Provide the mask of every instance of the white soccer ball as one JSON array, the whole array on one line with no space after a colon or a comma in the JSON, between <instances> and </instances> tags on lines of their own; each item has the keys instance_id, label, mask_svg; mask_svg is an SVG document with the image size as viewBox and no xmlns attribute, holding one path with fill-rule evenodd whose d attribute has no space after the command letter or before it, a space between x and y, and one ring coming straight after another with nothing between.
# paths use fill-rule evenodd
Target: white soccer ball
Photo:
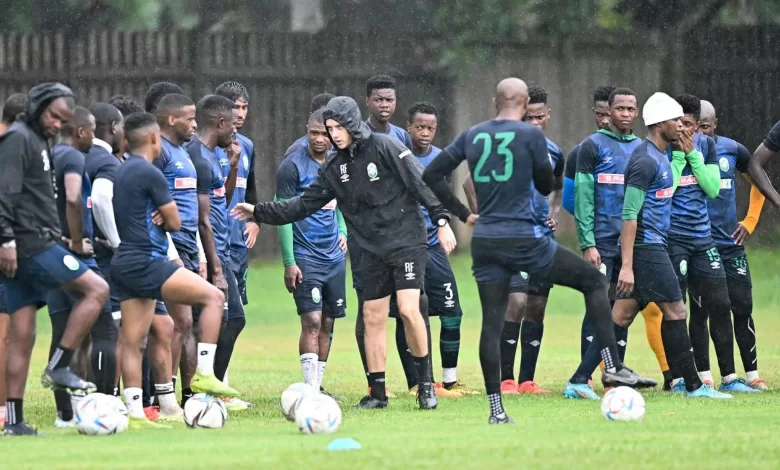
<instances>
[{"instance_id":1,"label":"white soccer ball","mask_svg":"<svg viewBox=\"0 0 780 470\"><path fill-rule=\"evenodd\" d=\"M291 385L281 393L280 404L282 413L288 421L295 421L295 411L297 405L303 397L317 393L311 385L304 383L296 383Z\"/></svg>"},{"instance_id":2,"label":"white soccer ball","mask_svg":"<svg viewBox=\"0 0 780 470\"><path fill-rule=\"evenodd\" d=\"M301 399L295 411L295 421L300 431L305 434L327 434L336 432L341 424L342 414L340 407L334 399L324 394L314 394L305 396Z\"/></svg>"},{"instance_id":3,"label":"white soccer ball","mask_svg":"<svg viewBox=\"0 0 780 470\"><path fill-rule=\"evenodd\" d=\"M223 403L219 400L206 394L199 393L194 395L187 400L183 409L184 421L189 427L196 428L219 429L223 427L228 417L227 411Z\"/></svg>"},{"instance_id":4,"label":"white soccer ball","mask_svg":"<svg viewBox=\"0 0 780 470\"><path fill-rule=\"evenodd\" d=\"M79 402L74 411L77 423L77 429L81 434L90 435L104 435L120 433L126 431L128 424L128 416L126 407L120 400L115 397L99 393L94 393L86 396Z\"/></svg>"},{"instance_id":5,"label":"white soccer ball","mask_svg":"<svg viewBox=\"0 0 780 470\"><path fill-rule=\"evenodd\" d=\"M613 421L634 421L641 420L645 414L646 407L644 399L640 393L630 387L620 386L609 391L604 395L601 406L601 412L606 419Z\"/></svg>"}]
</instances>

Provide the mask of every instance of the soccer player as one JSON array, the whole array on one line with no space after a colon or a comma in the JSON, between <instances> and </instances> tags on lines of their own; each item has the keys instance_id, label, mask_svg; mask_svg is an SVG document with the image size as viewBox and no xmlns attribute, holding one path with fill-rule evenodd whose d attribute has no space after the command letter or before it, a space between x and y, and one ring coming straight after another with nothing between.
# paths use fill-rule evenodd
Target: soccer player
<instances>
[{"instance_id":1,"label":"soccer player","mask_svg":"<svg viewBox=\"0 0 780 470\"><path fill-rule=\"evenodd\" d=\"M565 285L584 292L587 314L592 317L606 367L602 380L609 384L634 385L645 380L623 365L618 355L610 315L606 280L597 269L540 232L533 203L534 190L548 196L555 184L544 134L540 129L523 122L528 101L528 88L522 80L508 77L498 84L494 100L498 118L478 124L462 134L425 169L423 180L433 189L439 200L464 222L475 225L472 242L473 271L477 282L483 313L480 343L480 358L490 411L488 422L492 424L514 423L504 410L500 390L500 338L509 295L511 277L523 271L543 282ZM454 195L444 180L463 160L467 160L476 189L480 217L474 216Z\"/></svg>"},{"instance_id":2,"label":"soccer player","mask_svg":"<svg viewBox=\"0 0 780 470\"><path fill-rule=\"evenodd\" d=\"M234 396L238 393L218 381L213 373L214 355L225 297L219 289L211 285L189 269L180 268L167 260L167 231L176 232L182 225L177 206L169 191L169 183L152 162L156 160L161 151L162 139L157 117L148 113L136 113L125 120L125 131L130 156L117 172L114 203L118 231L122 241L112 262L113 278L119 290L123 320L120 331L120 337L123 344L123 354L121 363L124 391L132 426L139 428L156 428L162 426L148 420L144 414L141 395L141 344L150 327L157 299L181 305L196 305L202 308L200 323L202 328L201 341L198 345L198 369L191 386L199 392L223 396ZM170 108L174 103L183 103L182 97L174 96L166 102L167 97L161 101L158 113Z\"/></svg>"},{"instance_id":3,"label":"soccer player","mask_svg":"<svg viewBox=\"0 0 780 470\"><path fill-rule=\"evenodd\" d=\"M371 385L370 395L360 400L361 408L385 408L388 403L385 387L386 329L391 293L396 292L399 310L404 321L409 345L414 357L419 382L418 401L421 409L433 409L438 405L432 383L426 331L420 310L420 297L427 258L425 225L419 206L422 202L428 209L433 221L448 220L449 216L421 180L421 165L397 139L373 133L361 117L357 103L350 97L337 97L330 101L324 111L325 125L331 140L337 149L335 155L327 159L318 177L302 195L282 202L266 203L256 205L240 204L232 212L241 219L253 215L258 222L281 225L303 219L311 215L335 198L340 206L350 232L362 250L362 274L364 302L365 342Z\"/></svg>"},{"instance_id":4,"label":"soccer player","mask_svg":"<svg viewBox=\"0 0 780 470\"><path fill-rule=\"evenodd\" d=\"M325 92L316 95L312 98L310 108L310 114L320 109L324 109L327 104L335 95ZM308 144L308 135L304 135L298 139L289 147L285 153L286 155L292 152L296 146L301 146L306 147Z\"/></svg>"},{"instance_id":5,"label":"soccer player","mask_svg":"<svg viewBox=\"0 0 780 470\"><path fill-rule=\"evenodd\" d=\"M133 98L125 95L116 95L109 98L108 103L117 108L124 117L136 112L143 112L144 110L142 106ZM114 155L121 161L124 161L124 155L127 151L126 146L126 141L122 140L120 151Z\"/></svg>"},{"instance_id":6,"label":"soccer player","mask_svg":"<svg viewBox=\"0 0 780 470\"><path fill-rule=\"evenodd\" d=\"M234 141L236 104L225 96L207 95L198 102L196 109L196 120L199 124L198 133L185 147L195 167L198 180L197 184L199 219L199 231L206 253L214 252L218 258L209 260L209 280L216 285L214 267L221 266L225 282L226 302L214 362L214 372L217 379L223 380L229 364L237 337L244 325L244 312L238 285L231 263L229 244L230 233L228 207L235 193L241 147ZM225 403L228 409L235 411L247 409L249 405L225 396ZM216 152L218 148L227 149L225 159ZM231 329L230 318L232 320L237 329ZM227 177L222 175L227 166Z\"/></svg>"},{"instance_id":7,"label":"soccer player","mask_svg":"<svg viewBox=\"0 0 780 470\"><path fill-rule=\"evenodd\" d=\"M0 276L0 425L5 424L6 414L6 378L5 374L6 368L6 347L10 322L9 312L5 306L5 298L2 280L2 276ZM26 105L27 95L22 93L15 93L8 98L4 104L0 121L0 136L15 122L18 115L24 112Z\"/></svg>"},{"instance_id":8,"label":"soccer player","mask_svg":"<svg viewBox=\"0 0 780 470\"><path fill-rule=\"evenodd\" d=\"M736 208L736 197L735 178L738 171L750 181L746 174L751 157L749 151L741 144L731 139L716 134L717 124L716 110L710 102L701 100L701 113L698 124L699 132L710 137L715 141L720 173L720 190L717 198L707 202L713 237L724 266L733 318L735 336L746 375L746 381L751 388L762 390L768 389L765 381L758 375L756 331L752 315L752 286L749 267L744 247L745 243L756 228L765 199L755 185L751 185L750 202L745 219L738 223ZM693 303L691 309L698 308L697 304Z\"/></svg>"},{"instance_id":9,"label":"soccer player","mask_svg":"<svg viewBox=\"0 0 780 470\"><path fill-rule=\"evenodd\" d=\"M408 148L412 148L412 143L410 135L407 131L390 123L390 120L395 112L397 103L396 88L396 81L393 77L386 75L377 75L368 79L366 83L366 105L369 111L369 117L366 122L373 133L389 134L399 140L402 144Z\"/></svg>"},{"instance_id":10,"label":"soccer player","mask_svg":"<svg viewBox=\"0 0 780 470\"><path fill-rule=\"evenodd\" d=\"M76 107L70 121L62 127L59 144L52 148L52 159L55 171L57 211L65 248L97 274L101 274L92 253L94 241L91 208L91 183L85 171L85 153L92 149L95 127L95 119L88 109ZM98 317L91 329L91 364L97 392L113 395L116 375L116 364L117 330L111 315L110 301L103 304ZM47 301L52 327L51 357L64 332L75 300L65 292L54 289L48 293ZM71 428L75 426L71 396L65 391L55 390L54 394L58 415L54 425L58 428Z\"/></svg>"},{"instance_id":11,"label":"soccer player","mask_svg":"<svg viewBox=\"0 0 780 470\"><path fill-rule=\"evenodd\" d=\"M320 391L330 351L334 320L345 316L346 304L346 260L345 253L347 246L346 226L337 212L336 201L333 200L306 219L279 227L279 238L283 257L285 286L293 296L301 323L299 346L300 361L305 382ZM301 196L317 176L330 151L331 145L323 118L323 110L319 109L310 115L307 126L307 147L296 146L294 151L286 156L276 173L276 198L281 201Z\"/></svg>"},{"instance_id":12,"label":"soccer player","mask_svg":"<svg viewBox=\"0 0 780 470\"><path fill-rule=\"evenodd\" d=\"M757 187L760 191L775 207L780 208L780 196L773 186L766 173L765 168L769 161L780 152L780 121L778 121L771 129L763 142L759 146L754 153L754 158L752 158L749 165L748 172Z\"/></svg>"},{"instance_id":13,"label":"soccer player","mask_svg":"<svg viewBox=\"0 0 780 470\"><path fill-rule=\"evenodd\" d=\"M501 394L546 394L550 392L539 387L534 380L535 372L543 336L545 312L550 289L552 285L532 279L524 272L512 277L507 311L501 337ZM560 212L563 182L564 158L560 149L554 142L546 137L546 145L555 180L553 191L548 198L535 191L533 205L536 210L538 225L542 233L549 237L553 237L558 224L558 217ZM524 121L544 131L551 118L551 112L547 103L548 92L539 86L530 86L529 91L529 101ZM514 376L514 366L518 340L521 345L521 358L520 369L517 382Z\"/></svg>"},{"instance_id":14,"label":"soccer player","mask_svg":"<svg viewBox=\"0 0 780 470\"><path fill-rule=\"evenodd\" d=\"M592 109L594 122L596 130L605 129L609 129L610 117L609 96L616 87L611 85L604 85L598 87L593 94L593 104ZM575 187L576 165L578 145L576 145L566 158L562 204L563 208L572 215L574 215L575 199L574 191ZM583 341L583 353L590 341Z\"/></svg>"},{"instance_id":15,"label":"soccer player","mask_svg":"<svg viewBox=\"0 0 780 470\"><path fill-rule=\"evenodd\" d=\"M719 392L700 380L691 348L691 342L686 330L686 312L680 287L672 274L674 269L666 248L667 233L671 224L673 198L683 171L692 158L701 164L701 158L694 146L693 133L682 124L683 107L664 93L655 93L643 107L643 118L649 134L633 152L625 170L625 192L620 243L622 262L618 279L617 296L613 311L613 321L622 328L627 329L641 308L651 301L656 302L663 312L662 335L671 366L684 377L686 384L686 397L728 399L731 395ZM671 162L668 157L670 143L673 150Z\"/></svg>"},{"instance_id":16,"label":"soccer player","mask_svg":"<svg viewBox=\"0 0 780 470\"><path fill-rule=\"evenodd\" d=\"M684 94L675 98L682 105L684 116L680 119L687 133L694 134L697 153L686 154L687 164L683 170L680 182L672 200L672 209L669 233L669 254L675 269L684 297L687 290L692 303L689 324L690 336L700 377L705 384L712 384L713 380L710 372L707 321L711 323L713 344L717 355L722 380L719 390L727 392L756 392L735 374L733 327L726 275L720 255L713 239L706 199L716 199L720 190L720 171L715 143L711 137L696 133L701 107L700 99L692 95ZM682 391L683 384L678 379L672 387L673 391Z\"/></svg>"},{"instance_id":17,"label":"soccer player","mask_svg":"<svg viewBox=\"0 0 780 470\"><path fill-rule=\"evenodd\" d=\"M425 276L425 300L421 309L427 310L428 316L439 316L441 323L439 343L442 369L442 382L435 384L437 396L454 398L467 394L480 393L468 389L463 383L458 380L457 367L460 348L460 332L462 313L456 280L447 257L452 250L455 237L449 224L434 225L426 208L421 206L426 225L428 240L428 257ZM442 150L432 144L435 137L438 124L438 110L429 102L419 102L412 105L408 111L407 129L411 136L413 153L424 167L436 158ZM399 354L408 354L403 323L397 322L396 336Z\"/></svg>"},{"instance_id":18,"label":"soccer player","mask_svg":"<svg viewBox=\"0 0 780 470\"><path fill-rule=\"evenodd\" d=\"M0 231L0 271L3 277L7 311L13 315L7 352L7 418L4 428L4 435L37 435L37 431L24 422L23 400L29 364L35 337L36 310L45 304L45 296L49 290L64 288L80 299L73 308L61 340L43 374L42 381L46 386L70 391L95 389L94 384L84 381L71 371L69 364L76 350L96 319L108 294L108 286L101 278L59 244L60 232L55 200L48 140L56 136L71 117L75 105L71 90L60 83L42 83L29 90L25 117L16 121L0 138Z\"/></svg>"}]
</instances>

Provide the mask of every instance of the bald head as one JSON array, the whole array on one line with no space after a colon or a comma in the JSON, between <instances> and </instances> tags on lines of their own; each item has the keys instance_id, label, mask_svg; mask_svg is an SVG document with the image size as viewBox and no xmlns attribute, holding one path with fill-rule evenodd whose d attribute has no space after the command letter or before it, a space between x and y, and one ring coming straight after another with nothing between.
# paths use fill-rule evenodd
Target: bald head
<instances>
[{"instance_id":1,"label":"bald head","mask_svg":"<svg viewBox=\"0 0 780 470\"><path fill-rule=\"evenodd\" d=\"M701 110L699 120L699 131L703 134L710 136L714 136L717 125L716 111L713 105L709 101L701 100Z\"/></svg>"},{"instance_id":2,"label":"bald head","mask_svg":"<svg viewBox=\"0 0 780 470\"><path fill-rule=\"evenodd\" d=\"M525 82L521 79L512 77L501 80L497 86L494 101L499 114L503 110L519 109L520 108L524 110L528 101L528 88Z\"/></svg>"}]
</instances>

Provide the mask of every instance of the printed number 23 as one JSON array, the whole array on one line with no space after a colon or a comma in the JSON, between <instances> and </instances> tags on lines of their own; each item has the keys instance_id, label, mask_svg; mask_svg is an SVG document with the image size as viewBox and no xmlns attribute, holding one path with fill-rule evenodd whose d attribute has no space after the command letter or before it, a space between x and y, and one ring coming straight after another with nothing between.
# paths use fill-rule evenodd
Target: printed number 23
<instances>
[{"instance_id":1,"label":"printed number 23","mask_svg":"<svg viewBox=\"0 0 780 470\"><path fill-rule=\"evenodd\" d=\"M491 135L483 132L476 135L473 140L474 145L483 140L483 151L475 167L473 178L474 182L479 183L487 183L492 179L498 182L506 182L511 178L513 171L514 156L511 150L508 149L508 145L515 139L515 132L504 132L496 133L495 137L499 142L497 153L504 157L504 172L499 174L493 169L488 176L482 173L483 167L492 153L493 139Z\"/></svg>"}]
</instances>

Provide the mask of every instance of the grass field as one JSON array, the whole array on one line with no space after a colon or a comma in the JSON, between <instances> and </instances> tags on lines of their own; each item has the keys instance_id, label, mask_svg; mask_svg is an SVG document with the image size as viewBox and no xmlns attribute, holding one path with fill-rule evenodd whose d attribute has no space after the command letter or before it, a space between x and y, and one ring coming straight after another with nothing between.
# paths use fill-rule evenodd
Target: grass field
<instances>
[{"instance_id":1,"label":"grass field","mask_svg":"<svg viewBox=\"0 0 780 470\"><path fill-rule=\"evenodd\" d=\"M281 416L278 406L279 393L290 383L302 381L296 344L299 328L291 296L284 291L281 265L254 265L250 277L250 305L247 312L248 324L241 337L231 370L231 382L256 408L231 415L226 427L221 431L190 430L181 425L170 431L129 432L109 437L87 437L51 428L55 414L53 397L38 384L49 341L48 319L42 311L39 317L39 333L26 402L27 420L41 427L46 436L38 439L0 439L5 468L199 468L334 469L357 468L409 469L444 465L456 468L495 468L506 465L523 468L667 468L671 467L720 468L753 465L776 467L780 453L780 392L738 397L730 401L693 401L658 391L646 392L647 415L641 423L610 423L600 415L598 402L567 401L558 393L577 365L583 301L577 292L555 287L551 296L536 382L557 392L545 397L514 396L504 399L508 412L518 423L513 426L487 426L487 407L484 396L441 401L436 412L417 411L414 399L403 392L405 382L393 341L389 350L388 385L398 396L386 411L356 411L353 406L367 389L354 339L354 294L349 299L349 318L337 322L334 343L324 382L328 389L345 397L343 425L335 437L353 437L364 446L360 451L328 453L326 446L335 436L304 436ZM778 342L780 299L777 268L780 257L754 251L751 258L755 296L760 371L771 385L780 389L780 346ZM478 360L479 304L467 257L455 258L464 313L459 373L462 380L475 389L483 389ZM634 369L660 378L656 361L645 340L641 318L631 330L627 361ZM440 376L439 349L435 346L434 371ZM434 339L438 338L438 320L434 320ZM737 358L738 373L744 374Z\"/></svg>"}]
</instances>

